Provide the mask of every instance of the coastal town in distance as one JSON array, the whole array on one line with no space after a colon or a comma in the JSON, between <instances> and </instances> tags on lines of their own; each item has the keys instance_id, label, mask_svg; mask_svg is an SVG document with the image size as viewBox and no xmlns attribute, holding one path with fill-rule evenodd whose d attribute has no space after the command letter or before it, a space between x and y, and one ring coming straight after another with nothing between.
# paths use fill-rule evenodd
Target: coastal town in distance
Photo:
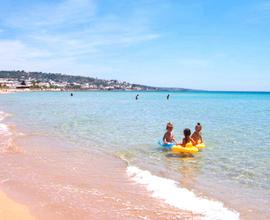
<instances>
[{"instance_id":1,"label":"coastal town in distance","mask_svg":"<svg viewBox=\"0 0 270 220\"><path fill-rule=\"evenodd\" d=\"M169 88L157 87L135 84L129 83L124 81L112 80L107 80L90 77L68 75L57 73L30 72L22 70L20 71L0 71L0 90L5 91L57 91L80 90L103 90L112 91L116 90L129 91L187 91L190 89L176 88Z\"/></svg>"}]
</instances>

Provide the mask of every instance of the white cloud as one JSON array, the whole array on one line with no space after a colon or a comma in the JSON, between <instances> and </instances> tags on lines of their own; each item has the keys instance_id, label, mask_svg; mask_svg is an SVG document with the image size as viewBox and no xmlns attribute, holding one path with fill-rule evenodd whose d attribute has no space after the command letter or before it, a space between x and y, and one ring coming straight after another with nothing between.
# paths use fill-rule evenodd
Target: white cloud
<instances>
[{"instance_id":1,"label":"white cloud","mask_svg":"<svg viewBox=\"0 0 270 220\"><path fill-rule=\"evenodd\" d=\"M85 75L93 73L93 77L96 73L108 71L113 71L110 68L97 65L89 64L80 64L79 69L77 59L73 57L50 57L48 53L45 51L32 48L17 40L8 40L2 41L0 39L0 69L5 70L15 70L38 71L58 72L71 73L77 73L83 75ZM42 58L47 56L47 59Z\"/></svg>"},{"instance_id":2,"label":"white cloud","mask_svg":"<svg viewBox=\"0 0 270 220\"><path fill-rule=\"evenodd\" d=\"M12 61L21 61L29 59L34 59L40 57L44 57L42 56L46 55L46 52L33 48L31 48L27 46L20 41L16 40L1 40L0 43L0 52L1 62Z\"/></svg>"},{"instance_id":3,"label":"white cloud","mask_svg":"<svg viewBox=\"0 0 270 220\"><path fill-rule=\"evenodd\" d=\"M99 6L94 0L65 0L58 3L39 3L21 8L4 18L4 22L16 35L16 41L13 36L10 40L0 41L0 55L4 58L0 60L0 69L20 69L42 71L74 72L80 74L86 72L93 72L95 73L108 71L112 72L116 71L112 67L100 65L95 62L96 57L102 60L102 57L108 57L108 54L115 49L124 48L144 42L154 40L159 37L159 34L152 31L150 19L147 15L142 15L139 8L130 8L131 12L126 15L125 19L120 15L112 11L103 15L97 15L97 11Z\"/></svg>"},{"instance_id":4,"label":"white cloud","mask_svg":"<svg viewBox=\"0 0 270 220\"><path fill-rule=\"evenodd\" d=\"M38 2L37 4L31 5L16 10L18 11L11 12L11 17L6 19L7 24L18 28L32 30L36 28L54 28L67 25L69 26L89 21L95 14L95 6L94 1L90 0L66 0L59 3L42 3Z\"/></svg>"}]
</instances>

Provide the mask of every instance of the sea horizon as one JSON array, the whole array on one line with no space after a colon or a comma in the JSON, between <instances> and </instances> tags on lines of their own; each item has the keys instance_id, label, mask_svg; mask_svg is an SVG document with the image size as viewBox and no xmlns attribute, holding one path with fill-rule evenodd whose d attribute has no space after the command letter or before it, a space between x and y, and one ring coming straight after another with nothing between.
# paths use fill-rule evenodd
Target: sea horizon
<instances>
[{"instance_id":1,"label":"sea horizon","mask_svg":"<svg viewBox=\"0 0 270 220\"><path fill-rule=\"evenodd\" d=\"M47 0L23 1L15 0L0 2L0 189L0 220L224 220L265 220L270 218L270 119L270 40L270 0L243 1L225 0L221 1L151 0Z\"/></svg>"},{"instance_id":2,"label":"sea horizon","mask_svg":"<svg viewBox=\"0 0 270 220\"><path fill-rule=\"evenodd\" d=\"M252 129L256 127L256 135L261 135L259 131L267 129L268 124L263 118L269 108L270 96L266 93L253 92L252 96L231 92L173 92L167 101L165 92L140 92L139 100L135 100L135 92L93 91L74 93L72 98L69 92L29 92L5 94L0 96L1 110L6 118L2 120L2 132L9 131L3 137L9 138L9 148L2 143L1 162L9 165L9 169L1 173L2 179L1 187L6 193L29 207L33 215L46 219L50 212L50 219L60 219L65 217L87 219L95 213L95 220L104 217L109 209L102 214L93 211L102 204L108 208L114 207L111 219L137 218L141 216L157 219L174 218L216 219L252 219L256 217L266 218L270 212L267 203L270 195L267 189L269 185L267 170L269 141L263 139L257 144ZM168 121L175 123L175 132L177 139L181 139L181 130L188 126L191 130L198 121L203 124L203 134L207 147L192 158L182 158L163 151L156 142L161 139ZM140 201L145 208L137 206L122 206L128 201ZM73 203L69 196L74 197L80 204L85 205L85 210ZM95 204L87 205L89 200L102 199ZM253 154L261 161L254 162ZM123 189L121 193L115 190L119 187ZM159 214L152 212L159 207ZM126 210L141 210L135 213ZM261 147L254 148L254 142ZM62 208L55 209L60 203ZM246 130L241 133L241 126ZM37 192L41 197L34 197ZM57 216L57 212L61 213L62 217ZM105 187L111 181L111 186Z\"/></svg>"}]
</instances>

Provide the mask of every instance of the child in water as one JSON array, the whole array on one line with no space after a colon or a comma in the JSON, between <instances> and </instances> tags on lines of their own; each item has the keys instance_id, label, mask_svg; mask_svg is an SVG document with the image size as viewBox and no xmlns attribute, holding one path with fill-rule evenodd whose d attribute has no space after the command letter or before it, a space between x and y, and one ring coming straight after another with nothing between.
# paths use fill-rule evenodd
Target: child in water
<instances>
[{"instance_id":1,"label":"child in water","mask_svg":"<svg viewBox=\"0 0 270 220\"><path fill-rule=\"evenodd\" d=\"M168 122L166 128L167 131L166 132L163 137L163 142L164 144L168 144L173 142L176 143L175 136L173 134L173 124L170 122Z\"/></svg>"},{"instance_id":2,"label":"child in water","mask_svg":"<svg viewBox=\"0 0 270 220\"><path fill-rule=\"evenodd\" d=\"M195 125L195 130L191 137L195 142L196 145L199 144L203 143L203 139L201 133L202 127L200 123L197 123L196 127Z\"/></svg>"},{"instance_id":3,"label":"child in water","mask_svg":"<svg viewBox=\"0 0 270 220\"><path fill-rule=\"evenodd\" d=\"M190 144L194 145L196 144L194 140L190 137L191 133L191 130L189 128L185 128L187 129L184 129L183 134L184 134L184 138L182 139L182 143L179 145L183 145L181 146L186 147L187 144L192 143Z\"/></svg>"}]
</instances>

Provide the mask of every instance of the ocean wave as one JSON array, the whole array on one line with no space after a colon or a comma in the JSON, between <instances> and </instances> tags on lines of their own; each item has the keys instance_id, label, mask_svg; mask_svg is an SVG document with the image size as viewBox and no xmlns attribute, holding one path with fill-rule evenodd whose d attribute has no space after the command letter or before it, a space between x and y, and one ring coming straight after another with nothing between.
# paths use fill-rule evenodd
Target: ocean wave
<instances>
[{"instance_id":1,"label":"ocean wave","mask_svg":"<svg viewBox=\"0 0 270 220\"><path fill-rule=\"evenodd\" d=\"M6 118L10 116L10 114L2 111L0 111L0 121L2 121Z\"/></svg>"},{"instance_id":2,"label":"ocean wave","mask_svg":"<svg viewBox=\"0 0 270 220\"><path fill-rule=\"evenodd\" d=\"M5 136L10 135L10 132L8 126L6 124L0 123L0 135L7 135Z\"/></svg>"},{"instance_id":3,"label":"ocean wave","mask_svg":"<svg viewBox=\"0 0 270 220\"><path fill-rule=\"evenodd\" d=\"M11 134L9 127L5 124L1 122L5 119L5 118L9 116L10 115L4 112L0 111L0 135L3 136L10 136Z\"/></svg>"},{"instance_id":4,"label":"ocean wave","mask_svg":"<svg viewBox=\"0 0 270 220\"><path fill-rule=\"evenodd\" d=\"M15 153L20 152L20 151L16 145L14 143L13 138L13 134L8 126L4 123L1 122L7 117L11 115L2 111L0 111L0 152L4 153L8 152L11 153Z\"/></svg>"},{"instance_id":5,"label":"ocean wave","mask_svg":"<svg viewBox=\"0 0 270 220\"><path fill-rule=\"evenodd\" d=\"M148 171L142 170L134 166L127 166L127 173L135 182L146 186L147 190L151 192L153 197L164 200L168 204L179 209L184 210L190 211L195 214L201 215L202 219L211 220L236 220L240 219L240 214L237 212L224 207L223 203L205 198L197 196L191 191L185 188L180 187L178 183L173 180L160 177L153 175Z\"/></svg>"}]
</instances>

